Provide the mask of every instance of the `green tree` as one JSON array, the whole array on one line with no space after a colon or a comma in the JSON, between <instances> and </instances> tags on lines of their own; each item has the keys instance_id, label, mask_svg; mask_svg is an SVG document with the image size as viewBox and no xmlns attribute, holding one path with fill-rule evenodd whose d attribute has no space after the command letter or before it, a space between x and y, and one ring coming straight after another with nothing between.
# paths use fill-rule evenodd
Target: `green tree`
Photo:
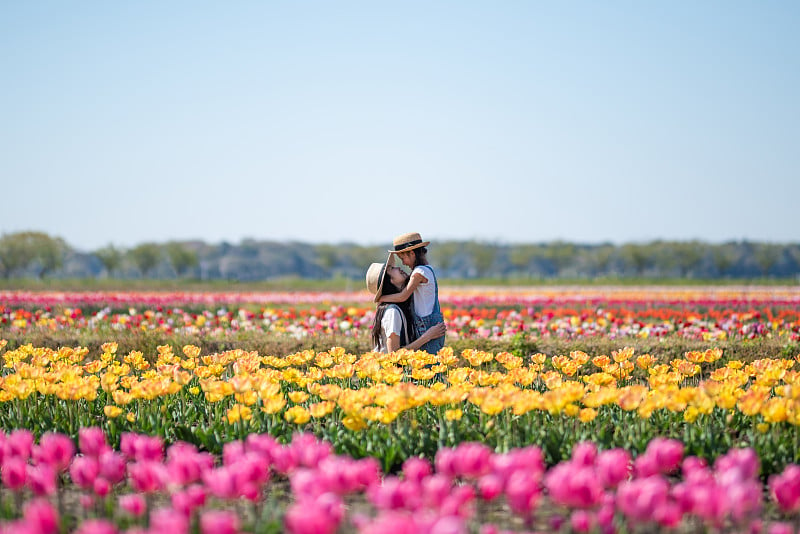
<instances>
[{"instance_id":1,"label":"green tree","mask_svg":"<svg viewBox=\"0 0 800 534\"><path fill-rule=\"evenodd\" d=\"M313 247L316 255L316 261L318 265L327 271L330 271L336 265L338 260L337 247L333 245L325 244L320 244Z\"/></svg>"},{"instance_id":2,"label":"green tree","mask_svg":"<svg viewBox=\"0 0 800 534\"><path fill-rule=\"evenodd\" d=\"M161 258L161 247L154 243L145 243L139 245L128 251L128 255L139 270L143 277L147 277L157 265Z\"/></svg>"},{"instance_id":3,"label":"green tree","mask_svg":"<svg viewBox=\"0 0 800 534\"><path fill-rule=\"evenodd\" d=\"M28 231L5 235L0 240L0 268L5 278L9 278L14 272L33 267L38 267L37 277L42 278L60 267L63 263L64 254L69 248L61 238L54 238L45 233Z\"/></svg>"},{"instance_id":4,"label":"green tree","mask_svg":"<svg viewBox=\"0 0 800 534\"><path fill-rule=\"evenodd\" d=\"M179 276L183 276L199 264L197 254L182 244L177 242L169 242L165 247L167 256L169 261Z\"/></svg>"},{"instance_id":5,"label":"green tree","mask_svg":"<svg viewBox=\"0 0 800 534\"><path fill-rule=\"evenodd\" d=\"M95 251L94 254L101 262L106 270L109 276L113 275L116 270L121 266L123 259L123 253L111 244L108 245Z\"/></svg>"},{"instance_id":6,"label":"green tree","mask_svg":"<svg viewBox=\"0 0 800 534\"><path fill-rule=\"evenodd\" d=\"M466 251L471 255L478 277L484 277L489 275L489 272L495 260L496 250L494 246L483 243L470 242L465 247Z\"/></svg>"},{"instance_id":7,"label":"green tree","mask_svg":"<svg viewBox=\"0 0 800 534\"><path fill-rule=\"evenodd\" d=\"M633 244L623 244L620 250L620 256L626 264L634 268L636 276L642 276L643 273L648 261L648 255L643 245Z\"/></svg>"}]
</instances>

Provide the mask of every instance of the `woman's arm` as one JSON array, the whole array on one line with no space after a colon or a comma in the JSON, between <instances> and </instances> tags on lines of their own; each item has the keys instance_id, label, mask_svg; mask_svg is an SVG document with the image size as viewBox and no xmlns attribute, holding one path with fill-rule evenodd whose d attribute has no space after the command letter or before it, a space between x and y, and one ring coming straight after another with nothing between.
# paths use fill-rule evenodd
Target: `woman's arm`
<instances>
[{"instance_id":1,"label":"woman's arm","mask_svg":"<svg viewBox=\"0 0 800 534\"><path fill-rule=\"evenodd\" d=\"M388 352L394 352L402 348L410 350L417 350L429 341L445 335L446 331L446 326L443 322L435 325L430 328L421 336L419 338L403 347L399 346L400 340L399 335L393 333L388 336L386 342Z\"/></svg>"},{"instance_id":2,"label":"woman's arm","mask_svg":"<svg viewBox=\"0 0 800 534\"><path fill-rule=\"evenodd\" d=\"M382 296L379 300L379 302L397 303L406 301L413 293L416 288L422 283L429 282L422 274L415 272L411 276L405 288L400 293Z\"/></svg>"}]
</instances>

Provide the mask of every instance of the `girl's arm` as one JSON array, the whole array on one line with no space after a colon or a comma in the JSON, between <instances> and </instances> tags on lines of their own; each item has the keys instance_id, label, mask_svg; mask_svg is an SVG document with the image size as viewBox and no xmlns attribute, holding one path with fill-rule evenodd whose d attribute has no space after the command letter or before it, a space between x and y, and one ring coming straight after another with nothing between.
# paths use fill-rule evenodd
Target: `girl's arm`
<instances>
[{"instance_id":1,"label":"girl's arm","mask_svg":"<svg viewBox=\"0 0 800 534\"><path fill-rule=\"evenodd\" d=\"M417 272L413 272L405 288L400 293L382 296L379 300L379 302L397 303L406 301L413 293L416 288L422 283L428 282L427 278Z\"/></svg>"},{"instance_id":2,"label":"girl's arm","mask_svg":"<svg viewBox=\"0 0 800 534\"><path fill-rule=\"evenodd\" d=\"M410 350L416 350L429 341L445 335L446 331L446 326L443 322L435 325L430 328L421 336L413 342L408 344L404 347L399 347L400 339L398 334L393 333L388 336L386 340L386 346L389 353L394 352L402 348Z\"/></svg>"}]
</instances>

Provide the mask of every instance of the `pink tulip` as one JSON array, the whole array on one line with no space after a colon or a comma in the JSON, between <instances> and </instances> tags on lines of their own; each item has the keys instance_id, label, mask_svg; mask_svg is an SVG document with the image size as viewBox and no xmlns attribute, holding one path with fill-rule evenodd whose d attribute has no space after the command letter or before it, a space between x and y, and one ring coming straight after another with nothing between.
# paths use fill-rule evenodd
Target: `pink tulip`
<instances>
[{"instance_id":1,"label":"pink tulip","mask_svg":"<svg viewBox=\"0 0 800 534\"><path fill-rule=\"evenodd\" d=\"M453 450L453 467L456 476L474 480L489 472L491 468L490 460L492 455L491 449L484 444L468 442L460 444Z\"/></svg>"},{"instance_id":2,"label":"pink tulip","mask_svg":"<svg viewBox=\"0 0 800 534\"><path fill-rule=\"evenodd\" d=\"M444 502L447 497L450 493L452 486L451 479L441 474L437 473L423 479L421 483L422 495L422 501L428 506L432 508L439 508Z\"/></svg>"},{"instance_id":3,"label":"pink tulip","mask_svg":"<svg viewBox=\"0 0 800 534\"><path fill-rule=\"evenodd\" d=\"M405 481L395 476L389 476L384 479L382 484L370 487L367 491L367 499L376 507L383 510L415 510L419 508L423 501L423 497L416 482L409 481ZM426 499L427 504L431 501Z\"/></svg>"},{"instance_id":4,"label":"pink tulip","mask_svg":"<svg viewBox=\"0 0 800 534\"><path fill-rule=\"evenodd\" d=\"M597 506L603 497L603 488L602 483L593 468L575 464L569 461L557 465L545 474L544 482L549 492L551 499L555 502L573 508L588 508Z\"/></svg>"},{"instance_id":5,"label":"pink tulip","mask_svg":"<svg viewBox=\"0 0 800 534\"><path fill-rule=\"evenodd\" d=\"M570 517L570 525L573 532L584 533L592 530L596 522L596 518L594 514L585 510L575 510Z\"/></svg>"},{"instance_id":6,"label":"pink tulip","mask_svg":"<svg viewBox=\"0 0 800 534\"><path fill-rule=\"evenodd\" d=\"M272 452L273 467L277 473L284 474L288 474L298 466L299 460L295 450L284 446L277 446Z\"/></svg>"},{"instance_id":7,"label":"pink tulip","mask_svg":"<svg viewBox=\"0 0 800 534\"><path fill-rule=\"evenodd\" d=\"M111 449L106 442L105 436L102 430L98 427L84 427L79 430L79 448L82 454L86 456L97 458L103 453Z\"/></svg>"},{"instance_id":8,"label":"pink tulip","mask_svg":"<svg viewBox=\"0 0 800 534\"><path fill-rule=\"evenodd\" d=\"M330 443L319 441L311 434L303 433L295 433L291 442L289 448L295 456L300 466L309 467L316 467L321 460L332 454L332 447Z\"/></svg>"},{"instance_id":9,"label":"pink tulip","mask_svg":"<svg viewBox=\"0 0 800 534\"><path fill-rule=\"evenodd\" d=\"M239 518L236 512L220 510L210 510L203 513L200 517L200 530L202 534L235 534L239 532L240 524Z\"/></svg>"},{"instance_id":10,"label":"pink tulip","mask_svg":"<svg viewBox=\"0 0 800 534\"><path fill-rule=\"evenodd\" d=\"M371 485L379 483L382 473L380 466L377 459L373 457L367 457L355 461L350 467L355 481L356 489L365 489Z\"/></svg>"},{"instance_id":11,"label":"pink tulip","mask_svg":"<svg viewBox=\"0 0 800 534\"><path fill-rule=\"evenodd\" d=\"M88 494L83 494L79 496L79 503L81 507L87 510L91 509L95 504L95 499L92 495Z\"/></svg>"},{"instance_id":12,"label":"pink tulip","mask_svg":"<svg viewBox=\"0 0 800 534\"><path fill-rule=\"evenodd\" d=\"M37 496L50 496L55 494L57 489L57 474L55 469L49 464L44 463L37 465L27 465L27 483L32 492Z\"/></svg>"},{"instance_id":13,"label":"pink tulip","mask_svg":"<svg viewBox=\"0 0 800 534\"><path fill-rule=\"evenodd\" d=\"M100 475L112 485L120 482L124 479L126 471L126 462L124 457L119 453L112 451L106 451L99 456L99 463Z\"/></svg>"},{"instance_id":14,"label":"pink tulip","mask_svg":"<svg viewBox=\"0 0 800 534\"><path fill-rule=\"evenodd\" d=\"M117 530L112 522L102 519L89 519L82 523L75 532L77 534L116 534Z\"/></svg>"},{"instance_id":15,"label":"pink tulip","mask_svg":"<svg viewBox=\"0 0 800 534\"><path fill-rule=\"evenodd\" d=\"M644 478L661 474L661 467L655 454L646 452L634 460L634 469L635 473L638 478Z\"/></svg>"},{"instance_id":16,"label":"pink tulip","mask_svg":"<svg viewBox=\"0 0 800 534\"><path fill-rule=\"evenodd\" d=\"M646 451L647 454L654 455L656 461L660 468L660 472L667 474L674 472L681 464L683 458L684 448L683 443L677 440L658 437L649 442Z\"/></svg>"},{"instance_id":17,"label":"pink tulip","mask_svg":"<svg viewBox=\"0 0 800 534\"><path fill-rule=\"evenodd\" d=\"M665 479L659 476L651 476L651 477L636 479L624 482L619 485L617 492L617 507L634 524L653 520L657 510L668 502L669 484Z\"/></svg>"},{"instance_id":18,"label":"pink tulip","mask_svg":"<svg viewBox=\"0 0 800 534\"><path fill-rule=\"evenodd\" d=\"M504 485L512 473L519 470L523 471L530 477L537 481L541 481L545 470L544 457L541 449L535 446L531 446L523 448L516 449L503 454L493 454L490 463L492 472L500 477Z\"/></svg>"},{"instance_id":19,"label":"pink tulip","mask_svg":"<svg viewBox=\"0 0 800 534\"><path fill-rule=\"evenodd\" d=\"M33 449L33 456L36 463L47 463L60 472L66 471L75 453L75 447L73 441L68 436L58 433L49 432L42 435L39 445Z\"/></svg>"},{"instance_id":20,"label":"pink tulip","mask_svg":"<svg viewBox=\"0 0 800 534\"><path fill-rule=\"evenodd\" d=\"M506 497L509 506L514 513L526 517L535 509L541 496L541 489L538 481L534 478L521 471L516 471L511 475L506 483Z\"/></svg>"},{"instance_id":21,"label":"pink tulip","mask_svg":"<svg viewBox=\"0 0 800 534\"><path fill-rule=\"evenodd\" d=\"M226 499L233 499L239 497L235 474L229 466L223 466L205 472L203 475L203 481L210 494L219 498Z\"/></svg>"},{"instance_id":22,"label":"pink tulip","mask_svg":"<svg viewBox=\"0 0 800 534\"><path fill-rule=\"evenodd\" d=\"M223 447L222 461L223 465L229 465L238 461L248 451L245 442L241 441L233 441L224 444Z\"/></svg>"},{"instance_id":23,"label":"pink tulip","mask_svg":"<svg viewBox=\"0 0 800 534\"><path fill-rule=\"evenodd\" d=\"M69 469L70 476L73 482L79 487L83 489L87 489L93 487L94 481L99 474L100 469L98 460L92 456L77 456L72 462Z\"/></svg>"},{"instance_id":24,"label":"pink tulip","mask_svg":"<svg viewBox=\"0 0 800 534\"><path fill-rule=\"evenodd\" d=\"M104 498L110 493L111 489L111 485L108 480L100 476L95 479L93 486L93 490L95 494L99 497Z\"/></svg>"},{"instance_id":25,"label":"pink tulip","mask_svg":"<svg viewBox=\"0 0 800 534\"><path fill-rule=\"evenodd\" d=\"M468 534L469 532L465 521L461 517L453 516L443 516L435 520L426 531L429 534Z\"/></svg>"},{"instance_id":26,"label":"pink tulip","mask_svg":"<svg viewBox=\"0 0 800 534\"><path fill-rule=\"evenodd\" d=\"M419 482L432 473L432 467L429 461L423 458L417 457L409 457L403 464L402 471L406 480L411 480Z\"/></svg>"},{"instance_id":27,"label":"pink tulip","mask_svg":"<svg viewBox=\"0 0 800 534\"><path fill-rule=\"evenodd\" d=\"M776 523L771 523L767 529L767 534L794 534L795 532L793 528L791 523L775 522Z\"/></svg>"},{"instance_id":28,"label":"pink tulip","mask_svg":"<svg viewBox=\"0 0 800 534\"><path fill-rule=\"evenodd\" d=\"M498 497L503 491L503 481L497 474L489 474L479 478L477 485L479 494L484 501L491 501Z\"/></svg>"},{"instance_id":29,"label":"pink tulip","mask_svg":"<svg viewBox=\"0 0 800 534\"><path fill-rule=\"evenodd\" d=\"M128 465L128 475L130 484L136 491L144 493L154 493L164 488L166 481L166 469L163 464L155 461L139 461Z\"/></svg>"},{"instance_id":30,"label":"pink tulip","mask_svg":"<svg viewBox=\"0 0 800 534\"><path fill-rule=\"evenodd\" d=\"M586 467L593 466L598 454L597 447L593 442L582 442L575 445L572 452L571 462L574 464Z\"/></svg>"},{"instance_id":31,"label":"pink tulip","mask_svg":"<svg viewBox=\"0 0 800 534\"><path fill-rule=\"evenodd\" d=\"M750 448L743 448L741 449L731 449L725 454L717 458L714 464L714 469L719 473L727 473L741 480L750 480L756 478L760 470L760 461L754 449Z\"/></svg>"},{"instance_id":32,"label":"pink tulip","mask_svg":"<svg viewBox=\"0 0 800 534\"><path fill-rule=\"evenodd\" d=\"M455 478L458 474L456 466L456 458L455 449L445 447L438 450L435 455L434 461L436 473L451 478Z\"/></svg>"},{"instance_id":33,"label":"pink tulip","mask_svg":"<svg viewBox=\"0 0 800 534\"><path fill-rule=\"evenodd\" d=\"M184 450L182 454L178 454L174 451L176 446L172 446L168 452L168 458L166 464L167 471L169 476L170 483L179 486L184 486L198 481L202 479L203 473L212 469L214 465L214 457L207 453L202 453L189 449Z\"/></svg>"},{"instance_id":34,"label":"pink tulip","mask_svg":"<svg viewBox=\"0 0 800 534\"><path fill-rule=\"evenodd\" d=\"M632 470L632 466L630 454L626 451L622 449L613 449L600 452L597 456L596 463L597 474L602 484L607 488L615 488L623 481L630 477Z\"/></svg>"},{"instance_id":35,"label":"pink tulip","mask_svg":"<svg viewBox=\"0 0 800 534\"><path fill-rule=\"evenodd\" d=\"M796 512L800 507L800 466L793 464L789 464L781 474L771 476L769 480L769 488L773 498L783 512L790 513Z\"/></svg>"},{"instance_id":36,"label":"pink tulip","mask_svg":"<svg viewBox=\"0 0 800 534\"><path fill-rule=\"evenodd\" d=\"M150 533L179 534L188 534L190 525L187 517L178 511L168 508L158 508L150 514Z\"/></svg>"},{"instance_id":37,"label":"pink tulip","mask_svg":"<svg viewBox=\"0 0 800 534\"><path fill-rule=\"evenodd\" d=\"M128 433L122 433L120 440L120 451L130 459L136 461L143 461L162 462L164 455L164 447L163 440L158 436L151 436L142 434Z\"/></svg>"},{"instance_id":38,"label":"pink tulip","mask_svg":"<svg viewBox=\"0 0 800 534\"><path fill-rule=\"evenodd\" d=\"M58 512L54 506L46 500L40 498L29 501L25 504L23 510L23 521L32 528L32 530L38 534L56 534L59 530L59 516Z\"/></svg>"},{"instance_id":39,"label":"pink tulip","mask_svg":"<svg viewBox=\"0 0 800 534\"><path fill-rule=\"evenodd\" d=\"M21 457L8 455L3 461L1 469L2 471L2 482L5 487L13 491L21 490L25 485L27 477L27 464L26 459Z\"/></svg>"},{"instance_id":40,"label":"pink tulip","mask_svg":"<svg viewBox=\"0 0 800 534\"><path fill-rule=\"evenodd\" d=\"M141 517L146 511L146 501L143 495L137 494L128 494L119 496L118 503L120 508L129 514L135 517Z\"/></svg>"},{"instance_id":41,"label":"pink tulip","mask_svg":"<svg viewBox=\"0 0 800 534\"><path fill-rule=\"evenodd\" d=\"M176 492L171 495L171 501L173 508L188 517L196 509L200 508L205 505L207 496L205 487L198 484L188 486L188 487L181 491Z\"/></svg>"},{"instance_id":42,"label":"pink tulip","mask_svg":"<svg viewBox=\"0 0 800 534\"><path fill-rule=\"evenodd\" d=\"M357 526L360 534L420 534L422 531L417 523L412 516L406 513L395 511L385 511L380 513L373 519L363 518ZM307 534L312 534L313 531L304 531L309 533ZM300 534L298 533L292 532L292 534Z\"/></svg>"},{"instance_id":43,"label":"pink tulip","mask_svg":"<svg viewBox=\"0 0 800 534\"><path fill-rule=\"evenodd\" d=\"M343 508L336 509L334 503L320 502L320 499L310 500L299 500L288 507L284 519L286 530L291 534L333 534L337 531L344 513Z\"/></svg>"},{"instance_id":44,"label":"pink tulip","mask_svg":"<svg viewBox=\"0 0 800 534\"><path fill-rule=\"evenodd\" d=\"M459 518L468 519L474 515L475 509L475 489L470 485L462 485L454 487L438 509L438 513L443 516L455 517Z\"/></svg>"},{"instance_id":45,"label":"pink tulip","mask_svg":"<svg viewBox=\"0 0 800 534\"><path fill-rule=\"evenodd\" d=\"M19 429L11 432L7 437L5 441L5 457L15 457L27 461L31 456L33 447L34 439L32 432L26 429Z\"/></svg>"},{"instance_id":46,"label":"pink tulip","mask_svg":"<svg viewBox=\"0 0 800 534\"><path fill-rule=\"evenodd\" d=\"M280 448L281 446L275 438L268 434L249 434L245 441L246 446L248 451L258 453L265 457L270 464L272 461L272 453L276 448Z\"/></svg>"}]
</instances>

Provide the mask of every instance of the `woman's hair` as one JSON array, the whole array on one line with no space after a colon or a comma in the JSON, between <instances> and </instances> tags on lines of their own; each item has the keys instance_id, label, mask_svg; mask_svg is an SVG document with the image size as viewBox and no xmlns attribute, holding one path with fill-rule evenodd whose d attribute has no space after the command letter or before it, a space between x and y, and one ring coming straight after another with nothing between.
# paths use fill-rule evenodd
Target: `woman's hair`
<instances>
[{"instance_id":1,"label":"woman's hair","mask_svg":"<svg viewBox=\"0 0 800 534\"><path fill-rule=\"evenodd\" d=\"M414 267L417 267L421 265L428 265L427 256L426 258L427 251L427 247L420 247L413 250L415 257L414 263Z\"/></svg>"},{"instance_id":2,"label":"woman's hair","mask_svg":"<svg viewBox=\"0 0 800 534\"><path fill-rule=\"evenodd\" d=\"M415 332L411 309L413 297L409 297L406 301L395 304L402 310L407 328L408 338L405 343L409 343L415 340ZM378 346L380 343L382 327L382 320L386 309L391 303L379 303L377 307L371 334L373 346ZM382 295L387 295L400 293L403 288L398 288L392 283L387 270L384 274L382 288Z\"/></svg>"}]
</instances>

